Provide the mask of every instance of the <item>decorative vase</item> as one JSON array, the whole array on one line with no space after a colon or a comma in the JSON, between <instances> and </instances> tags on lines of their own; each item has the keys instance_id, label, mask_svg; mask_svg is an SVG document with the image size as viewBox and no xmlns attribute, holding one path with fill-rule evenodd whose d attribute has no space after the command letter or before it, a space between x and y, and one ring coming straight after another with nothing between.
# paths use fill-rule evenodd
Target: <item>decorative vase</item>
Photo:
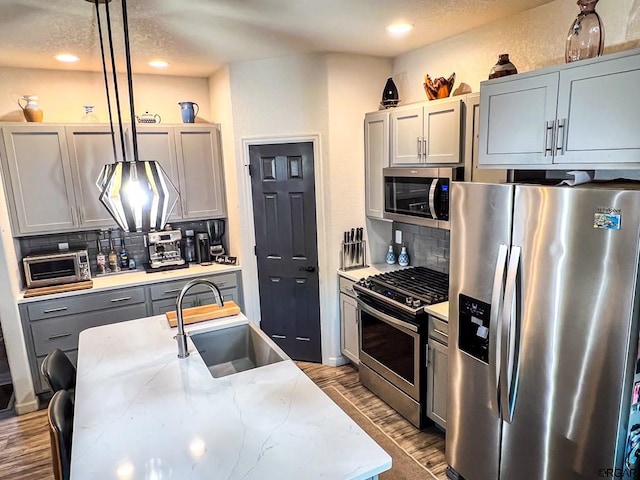
<instances>
[{"instance_id":1,"label":"decorative vase","mask_svg":"<svg viewBox=\"0 0 640 480\"><path fill-rule=\"evenodd\" d=\"M509 54L500 54L497 62L491 70L488 78L490 79L499 78L505 76L513 75L518 73L517 69L514 64L510 62Z\"/></svg>"},{"instance_id":2,"label":"decorative vase","mask_svg":"<svg viewBox=\"0 0 640 480\"><path fill-rule=\"evenodd\" d=\"M455 80L455 72L447 79L440 77L432 80L429 75L425 75L425 81L423 85L429 100L439 99L448 97L453 89L453 87Z\"/></svg>"},{"instance_id":3,"label":"decorative vase","mask_svg":"<svg viewBox=\"0 0 640 480\"><path fill-rule=\"evenodd\" d=\"M404 267L409 265L409 256L407 253L406 248L404 245L401 250L401 252L398 258L398 261L399 265Z\"/></svg>"},{"instance_id":4,"label":"decorative vase","mask_svg":"<svg viewBox=\"0 0 640 480\"><path fill-rule=\"evenodd\" d=\"M181 114L183 123L195 123L195 118L199 111L199 107L198 103L185 101L183 102L178 102L181 108Z\"/></svg>"},{"instance_id":5,"label":"decorative vase","mask_svg":"<svg viewBox=\"0 0 640 480\"><path fill-rule=\"evenodd\" d=\"M594 57L602 55L604 47L604 39L605 37L604 26L599 15L595 10L598 0L578 0L577 3L581 10L569 30L566 42L565 59L567 63Z\"/></svg>"},{"instance_id":6,"label":"decorative vase","mask_svg":"<svg viewBox=\"0 0 640 480\"><path fill-rule=\"evenodd\" d=\"M395 264L396 260L396 257L392 247L391 244L388 248L388 251L385 259L387 264Z\"/></svg>"},{"instance_id":7,"label":"decorative vase","mask_svg":"<svg viewBox=\"0 0 640 480\"><path fill-rule=\"evenodd\" d=\"M23 113L27 122L42 122L43 118L43 112L40 107L37 103L39 97L34 95L24 95L17 100L18 104L23 111ZM25 102L24 107L21 103L21 101Z\"/></svg>"},{"instance_id":8,"label":"decorative vase","mask_svg":"<svg viewBox=\"0 0 640 480\"><path fill-rule=\"evenodd\" d=\"M397 88L391 77L389 77L386 83L383 91L381 104L384 108L388 108L397 106L399 102L399 96Z\"/></svg>"}]
</instances>

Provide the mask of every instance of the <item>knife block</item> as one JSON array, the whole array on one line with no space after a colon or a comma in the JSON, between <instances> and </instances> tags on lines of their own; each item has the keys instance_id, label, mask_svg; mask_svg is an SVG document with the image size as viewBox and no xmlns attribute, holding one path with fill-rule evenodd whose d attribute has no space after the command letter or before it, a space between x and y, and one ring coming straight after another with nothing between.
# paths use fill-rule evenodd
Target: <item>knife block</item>
<instances>
[{"instance_id":1,"label":"knife block","mask_svg":"<svg viewBox=\"0 0 640 480\"><path fill-rule=\"evenodd\" d=\"M348 270L367 267L366 262L366 242L362 240L358 241L342 242L341 270Z\"/></svg>"}]
</instances>

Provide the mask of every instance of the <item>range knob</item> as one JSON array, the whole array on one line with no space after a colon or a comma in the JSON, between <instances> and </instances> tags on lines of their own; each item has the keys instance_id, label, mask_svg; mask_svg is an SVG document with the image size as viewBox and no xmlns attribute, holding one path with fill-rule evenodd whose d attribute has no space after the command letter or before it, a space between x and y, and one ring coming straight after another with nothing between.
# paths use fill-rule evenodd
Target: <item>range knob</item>
<instances>
[{"instance_id":1,"label":"range knob","mask_svg":"<svg viewBox=\"0 0 640 480\"><path fill-rule=\"evenodd\" d=\"M415 308L417 308L421 306L421 300L417 299L415 299L414 301L413 299L412 306Z\"/></svg>"},{"instance_id":2,"label":"range knob","mask_svg":"<svg viewBox=\"0 0 640 480\"><path fill-rule=\"evenodd\" d=\"M413 297L409 296L405 298L405 302L407 306L411 306L413 302Z\"/></svg>"}]
</instances>

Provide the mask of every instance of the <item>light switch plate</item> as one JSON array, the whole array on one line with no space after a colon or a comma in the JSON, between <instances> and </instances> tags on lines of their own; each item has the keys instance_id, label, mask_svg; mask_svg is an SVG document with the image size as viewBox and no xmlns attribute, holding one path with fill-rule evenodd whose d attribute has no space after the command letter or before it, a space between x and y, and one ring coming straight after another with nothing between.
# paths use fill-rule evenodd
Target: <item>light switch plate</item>
<instances>
[{"instance_id":1,"label":"light switch plate","mask_svg":"<svg viewBox=\"0 0 640 480\"><path fill-rule=\"evenodd\" d=\"M395 243L397 244L401 244L402 242L402 231L400 230L395 230Z\"/></svg>"}]
</instances>

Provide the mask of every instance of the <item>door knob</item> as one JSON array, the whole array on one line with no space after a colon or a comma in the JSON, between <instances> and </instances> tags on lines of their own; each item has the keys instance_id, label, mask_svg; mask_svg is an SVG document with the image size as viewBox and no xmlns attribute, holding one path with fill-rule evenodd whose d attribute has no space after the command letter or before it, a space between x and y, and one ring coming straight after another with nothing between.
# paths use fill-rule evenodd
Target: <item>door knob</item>
<instances>
[{"instance_id":1,"label":"door knob","mask_svg":"<svg viewBox=\"0 0 640 480\"><path fill-rule=\"evenodd\" d=\"M309 266L305 267L299 267L298 270L301 271L311 272L311 273L316 271L314 270L316 270L314 266Z\"/></svg>"}]
</instances>

